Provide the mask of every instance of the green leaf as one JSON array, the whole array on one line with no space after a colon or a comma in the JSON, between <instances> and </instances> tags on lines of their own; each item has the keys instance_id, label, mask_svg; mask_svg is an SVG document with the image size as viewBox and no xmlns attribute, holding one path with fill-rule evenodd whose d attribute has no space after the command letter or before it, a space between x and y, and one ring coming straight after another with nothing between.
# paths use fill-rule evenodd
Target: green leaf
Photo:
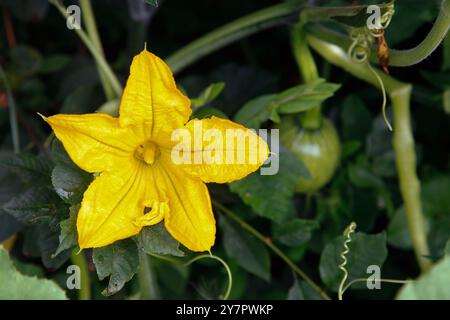
<instances>
[{"instance_id":1,"label":"green leaf","mask_svg":"<svg viewBox=\"0 0 450 320\"><path fill-rule=\"evenodd\" d=\"M289 89L277 95L271 103L275 106L274 108L278 113L287 114L296 113L306 111L314 107L319 105L334 94L342 85L324 82L323 78L317 80L307 84L303 84Z\"/></svg>"},{"instance_id":2,"label":"green leaf","mask_svg":"<svg viewBox=\"0 0 450 320\"><path fill-rule=\"evenodd\" d=\"M290 289L289 289L287 297L287 300L305 300L305 298L302 290L297 279L298 278L294 278L294 282Z\"/></svg>"},{"instance_id":3,"label":"green leaf","mask_svg":"<svg viewBox=\"0 0 450 320\"><path fill-rule=\"evenodd\" d=\"M50 179L50 174L53 166L52 162L48 159L41 157L36 156L32 154L22 153L17 155L11 152L0 151L0 165L4 167L19 176L19 177L24 183L36 185L40 185L47 184Z\"/></svg>"},{"instance_id":4,"label":"green leaf","mask_svg":"<svg viewBox=\"0 0 450 320\"><path fill-rule=\"evenodd\" d=\"M286 90L278 94L264 95L249 101L238 111L235 117L235 121L251 128L259 128L263 123L269 119L277 123L281 120L279 114L288 114L302 112L306 111L320 104L333 95L340 87L340 85L326 82L321 78L314 82L293 87Z\"/></svg>"},{"instance_id":5,"label":"green leaf","mask_svg":"<svg viewBox=\"0 0 450 320\"><path fill-rule=\"evenodd\" d=\"M346 268L349 274L347 283L355 279L368 277L367 268L371 265L375 265L381 268L387 256L386 239L386 235L383 233L375 235L370 235L358 232L352 235L352 241L349 245L350 251L347 255L348 262ZM332 290L337 291L341 280L343 276L343 272L338 267L343 261L340 256L344 249L343 245L344 237L340 236L326 245L321 255L319 270L322 281ZM355 284L352 288L356 288L359 286Z\"/></svg>"},{"instance_id":6,"label":"green leaf","mask_svg":"<svg viewBox=\"0 0 450 320\"><path fill-rule=\"evenodd\" d=\"M291 287L288 292L287 300L323 300L323 299L317 291L313 290L310 285L303 281L299 281L296 277L293 284Z\"/></svg>"},{"instance_id":7,"label":"green leaf","mask_svg":"<svg viewBox=\"0 0 450 320\"><path fill-rule=\"evenodd\" d=\"M423 210L426 220L428 242L430 247L432 256L438 258L444 254L445 246L450 234L450 197L448 197L448 190L450 190L450 176L440 174L422 183L422 197ZM403 206L397 210L396 214L388 226L388 240L390 244L396 247L409 250L412 246L410 236L408 232L406 214Z\"/></svg>"},{"instance_id":8,"label":"green leaf","mask_svg":"<svg viewBox=\"0 0 450 320\"><path fill-rule=\"evenodd\" d=\"M145 0L146 3L155 7L159 6L158 5L158 0Z\"/></svg>"},{"instance_id":9,"label":"green leaf","mask_svg":"<svg viewBox=\"0 0 450 320\"><path fill-rule=\"evenodd\" d=\"M57 221L61 213L60 200L53 191L39 186L35 186L16 196L2 206L3 210L20 222L27 224L31 224L42 221L52 222Z\"/></svg>"},{"instance_id":10,"label":"green leaf","mask_svg":"<svg viewBox=\"0 0 450 320\"><path fill-rule=\"evenodd\" d=\"M372 172L377 176L388 178L391 178L396 176L397 174L395 162L395 154L393 150L392 151L381 154L380 155L373 158L372 163Z\"/></svg>"},{"instance_id":11,"label":"green leaf","mask_svg":"<svg viewBox=\"0 0 450 320\"><path fill-rule=\"evenodd\" d=\"M70 56L63 54L56 54L45 57L44 58L41 65L40 66L39 72L46 74L51 73L53 73L59 71L65 67L70 61L71 60Z\"/></svg>"},{"instance_id":12,"label":"green leaf","mask_svg":"<svg viewBox=\"0 0 450 320\"><path fill-rule=\"evenodd\" d=\"M93 86L82 85L69 94L65 98L63 104L61 108L60 113L69 114L82 114L92 112L99 107L103 100L103 96L98 94L98 89Z\"/></svg>"},{"instance_id":13,"label":"green leaf","mask_svg":"<svg viewBox=\"0 0 450 320\"><path fill-rule=\"evenodd\" d=\"M407 39L415 39L414 37L417 33L418 29L426 25L430 25L435 20L438 13L439 6L439 2L429 1L395 1L395 14L389 27L386 31L386 35L387 43L392 47ZM411 15L414 15L414 19L410 19Z\"/></svg>"},{"instance_id":14,"label":"green leaf","mask_svg":"<svg viewBox=\"0 0 450 320\"><path fill-rule=\"evenodd\" d=\"M29 276L40 278L45 278L45 270L39 265L32 263L27 263L14 258L12 258L12 263L13 261L14 266L20 273L24 275Z\"/></svg>"},{"instance_id":15,"label":"green leaf","mask_svg":"<svg viewBox=\"0 0 450 320\"><path fill-rule=\"evenodd\" d=\"M102 248L95 248L93 251L93 261L96 267L97 273L100 280L110 277L108 286L102 293L107 296L113 295L122 289L126 282L130 281L138 270L139 264L138 248L133 240L127 239Z\"/></svg>"},{"instance_id":16,"label":"green leaf","mask_svg":"<svg viewBox=\"0 0 450 320\"><path fill-rule=\"evenodd\" d=\"M358 164L350 164L348 168L349 177L351 182L356 186L363 188L372 188L379 189L383 188L384 184L382 180L378 177L372 173L366 168L362 165Z\"/></svg>"},{"instance_id":17,"label":"green leaf","mask_svg":"<svg viewBox=\"0 0 450 320\"><path fill-rule=\"evenodd\" d=\"M56 165L52 172L51 178L53 186L56 192L60 197L63 200L67 203L73 205L81 202L84 193L87 188L92 181L92 175L88 173L83 171L77 167L70 165Z\"/></svg>"},{"instance_id":18,"label":"green leaf","mask_svg":"<svg viewBox=\"0 0 450 320\"><path fill-rule=\"evenodd\" d=\"M201 107L213 101L223 90L225 86L225 83L221 82L217 83L214 83L209 86L201 92L199 96L197 98L191 99L191 102L194 110Z\"/></svg>"},{"instance_id":19,"label":"green leaf","mask_svg":"<svg viewBox=\"0 0 450 320\"><path fill-rule=\"evenodd\" d=\"M45 279L39 279L36 277L32 277L23 275L16 270L10 258L8 253L4 248L0 246L0 299L11 300L65 300L66 298L65 292L52 281Z\"/></svg>"},{"instance_id":20,"label":"green leaf","mask_svg":"<svg viewBox=\"0 0 450 320\"><path fill-rule=\"evenodd\" d=\"M1 242L7 239L17 232L21 229L23 225L16 219L2 210L0 208L0 242Z\"/></svg>"},{"instance_id":21,"label":"green leaf","mask_svg":"<svg viewBox=\"0 0 450 320\"><path fill-rule=\"evenodd\" d=\"M267 281L270 281L270 268L271 262L269 253L267 249L256 237L241 229L233 222L228 220L222 216L219 217L219 223L223 232L222 237L225 250L228 256L233 259L243 268L247 271L262 278Z\"/></svg>"},{"instance_id":22,"label":"green leaf","mask_svg":"<svg viewBox=\"0 0 450 320\"><path fill-rule=\"evenodd\" d=\"M300 177L309 178L309 174L306 168L300 160L286 149L282 148L279 155L279 172L274 175L261 175L258 171L241 180L229 184L231 191L237 193L246 204L252 207L255 212L262 216L280 223L293 216L294 209L292 200L296 183Z\"/></svg>"},{"instance_id":23,"label":"green leaf","mask_svg":"<svg viewBox=\"0 0 450 320\"><path fill-rule=\"evenodd\" d=\"M298 246L302 245L306 243L311 239L312 233L315 230L319 227L317 221L313 220L308 220L296 218L285 222L281 224L273 224L273 235L275 239L279 241L283 244L289 246Z\"/></svg>"},{"instance_id":24,"label":"green leaf","mask_svg":"<svg viewBox=\"0 0 450 320\"><path fill-rule=\"evenodd\" d=\"M356 141L364 141L371 128L372 124L372 118L367 108L362 99L355 95L349 95L342 103L341 113L342 135L344 140L347 141L351 140Z\"/></svg>"},{"instance_id":25,"label":"green leaf","mask_svg":"<svg viewBox=\"0 0 450 320\"><path fill-rule=\"evenodd\" d=\"M51 146L50 150L51 154L51 157L55 164L68 165L75 165L70 158L64 148L62 144L59 140L55 138L52 143Z\"/></svg>"},{"instance_id":26,"label":"green leaf","mask_svg":"<svg viewBox=\"0 0 450 320\"><path fill-rule=\"evenodd\" d=\"M51 172L51 179L53 187L62 200L71 205L80 203L84 192L93 179L92 175L82 170L73 163L59 140L55 139L51 146L51 152L52 158L56 165Z\"/></svg>"},{"instance_id":27,"label":"green leaf","mask_svg":"<svg viewBox=\"0 0 450 320\"><path fill-rule=\"evenodd\" d=\"M343 143L342 146L342 159L346 159L352 156L353 155L361 148L362 144L360 141L356 141L352 140L353 141L348 141Z\"/></svg>"},{"instance_id":28,"label":"green leaf","mask_svg":"<svg viewBox=\"0 0 450 320\"><path fill-rule=\"evenodd\" d=\"M395 247L402 249L407 250L412 248L412 243L411 238L408 227L408 223L404 207L402 207L397 210L395 214L391 220L387 229L387 239L389 244Z\"/></svg>"},{"instance_id":29,"label":"green leaf","mask_svg":"<svg viewBox=\"0 0 450 320\"><path fill-rule=\"evenodd\" d=\"M52 256L52 258L56 257L58 254L67 249L70 249L77 246L77 231L76 226L77 214L79 210L80 205L75 205L70 208L69 218L60 222L60 227L61 229L59 237L59 245L56 251Z\"/></svg>"},{"instance_id":30,"label":"green leaf","mask_svg":"<svg viewBox=\"0 0 450 320\"><path fill-rule=\"evenodd\" d=\"M71 254L72 250L65 250L59 253L58 256L53 256L59 245L59 234L58 230L54 230L50 225L41 223L42 224L36 224L26 228L24 233L23 254L26 256L40 257L44 266L51 271L55 271L65 263L69 258Z\"/></svg>"},{"instance_id":31,"label":"green leaf","mask_svg":"<svg viewBox=\"0 0 450 320\"><path fill-rule=\"evenodd\" d=\"M5 240L22 229L23 225L16 219L3 210L1 207L13 197L17 194L23 192L23 185L19 179L13 174L11 174L0 168L0 243Z\"/></svg>"},{"instance_id":32,"label":"green leaf","mask_svg":"<svg viewBox=\"0 0 450 320\"><path fill-rule=\"evenodd\" d=\"M71 250L64 250L60 252L57 256L54 255L59 245L59 232L51 228L46 224L41 224L37 226L38 228L38 239L37 237L38 244L39 254L45 267L50 270L54 271L61 267L69 258L71 254Z\"/></svg>"},{"instance_id":33,"label":"green leaf","mask_svg":"<svg viewBox=\"0 0 450 320\"><path fill-rule=\"evenodd\" d=\"M165 228L163 222L153 226L143 228L136 238L139 249L140 248L145 252L149 254L171 255L176 256L185 256L184 252L179 249L179 243L169 234Z\"/></svg>"},{"instance_id":34,"label":"green leaf","mask_svg":"<svg viewBox=\"0 0 450 320\"><path fill-rule=\"evenodd\" d=\"M240 123L249 128L259 129L261 125L271 117L270 103L276 95L263 95L251 100L244 104L242 108L237 112L233 120Z\"/></svg>"},{"instance_id":35,"label":"green leaf","mask_svg":"<svg viewBox=\"0 0 450 320\"><path fill-rule=\"evenodd\" d=\"M25 77L32 75L39 70L42 62L42 57L40 53L36 50L30 47L21 45L15 47L11 49L10 53L11 63L11 69L14 74Z\"/></svg>"},{"instance_id":36,"label":"green leaf","mask_svg":"<svg viewBox=\"0 0 450 320\"><path fill-rule=\"evenodd\" d=\"M445 90L449 88L450 77L450 73L446 72L434 72L423 70L421 71L420 72L421 76L429 83L438 89Z\"/></svg>"},{"instance_id":37,"label":"green leaf","mask_svg":"<svg viewBox=\"0 0 450 320\"><path fill-rule=\"evenodd\" d=\"M48 10L49 4L47 0L5 0L1 3L10 10L13 16L22 22L30 22L34 23L39 22L44 18Z\"/></svg>"},{"instance_id":38,"label":"green leaf","mask_svg":"<svg viewBox=\"0 0 450 320\"><path fill-rule=\"evenodd\" d=\"M398 300L448 300L450 296L450 257L446 255L441 261L434 265L432 269L415 281L407 284L403 286L396 298Z\"/></svg>"},{"instance_id":39,"label":"green leaf","mask_svg":"<svg viewBox=\"0 0 450 320\"><path fill-rule=\"evenodd\" d=\"M173 263L169 263L161 261L155 261L156 259L151 263L155 265L155 271L161 284L166 287L171 291L172 297L174 293L178 296L182 296L188 284L189 280L189 269L182 265L178 265Z\"/></svg>"},{"instance_id":40,"label":"green leaf","mask_svg":"<svg viewBox=\"0 0 450 320\"><path fill-rule=\"evenodd\" d=\"M208 107L204 107L195 111L192 116L193 118L200 119L208 118L214 116L225 119L228 119L228 116L222 111L216 108Z\"/></svg>"}]
</instances>

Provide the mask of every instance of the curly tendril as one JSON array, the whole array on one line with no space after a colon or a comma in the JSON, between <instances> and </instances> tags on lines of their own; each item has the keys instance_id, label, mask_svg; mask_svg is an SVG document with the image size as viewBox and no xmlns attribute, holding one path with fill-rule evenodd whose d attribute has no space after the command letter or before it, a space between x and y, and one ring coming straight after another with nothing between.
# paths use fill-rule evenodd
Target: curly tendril
<instances>
[{"instance_id":1,"label":"curly tendril","mask_svg":"<svg viewBox=\"0 0 450 320\"><path fill-rule=\"evenodd\" d=\"M348 244L352 241L351 235L355 230L357 226L355 222L352 222L345 230L343 234L344 238L344 242L343 245L344 249L341 253L340 256L343 262L339 265L339 269L343 270L344 275L341 281L338 292L338 296L339 300L343 299L344 286L346 281L348 277L348 272L346 268L347 262L347 255L350 251Z\"/></svg>"},{"instance_id":2,"label":"curly tendril","mask_svg":"<svg viewBox=\"0 0 450 320\"><path fill-rule=\"evenodd\" d=\"M384 35L384 32L388 27L391 21L393 16L395 13L394 4L394 0L391 1L391 2L386 5L385 10L386 10L384 14L380 17L380 24L381 28L379 29L374 29L376 28L370 29L368 28L369 32L371 36L376 38L380 37Z\"/></svg>"},{"instance_id":3,"label":"curly tendril","mask_svg":"<svg viewBox=\"0 0 450 320\"><path fill-rule=\"evenodd\" d=\"M346 267L348 262L347 255L350 251L349 245L352 240L351 236L355 231L357 226L355 222L353 222L343 231L344 241L343 245L344 249L340 255L342 262L338 267L342 270L344 274L339 287L338 292L338 299L343 301L343 295L347 289L348 289L354 284L360 282L364 282L368 280L365 278L358 278L353 280L346 284L348 277L348 271ZM375 279L375 281L380 282L399 284L405 284L415 282L411 280L405 280L391 279L385 278L383 279Z\"/></svg>"},{"instance_id":4,"label":"curly tendril","mask_svg":"<svg viewBox=\"0 0 450 320\"><path fill-rule=\"evenodd\" d=\"M378 29L365 27L359 28L355 28L352 30L350 35L353 41L348 50L348 54L356 63L366 63L368 68L377 80L381 89L383 98L382 109L383 118L389 130L392 131L393 129L386 114L387 96L385 87L383 81L373 68L369 61L372 45L374 42L375 38L379 38L383 36L385 31L389 25L395 12L394 7L394 1L391 1L387 6L385 12L380 19L380 28Z\"/></svg>"},{"instance_id":5,"label":"curly tendril","mask_svg":"<svg viewBox=\"0 0 450 320\"><path fill-rule=\"evenodd\" d=\"M212 259L217 261L221 263L225 269L227 273L228 279L228 284L225 293L222 298L224 300L228 300L231 292L233 280L231 271L227 263L221 258L212 254L210 251L209 254L203 254L195 257L186 262L170 257L152 253L150 255L161 260L169 262L174 264L186 266L186 267L197 261L204 259Z\"/></svg>"}]
</instances>

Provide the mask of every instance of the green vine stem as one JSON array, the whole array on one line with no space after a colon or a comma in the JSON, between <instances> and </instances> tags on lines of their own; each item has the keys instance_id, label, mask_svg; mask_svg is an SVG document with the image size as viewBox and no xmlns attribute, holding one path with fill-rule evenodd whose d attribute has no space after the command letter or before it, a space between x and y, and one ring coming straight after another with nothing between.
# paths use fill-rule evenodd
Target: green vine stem
<instances>
[{"instance_id":1,"label":"green vine stem","mask_svg":"<svg viewBox=\"0 0 450 320\"><path fill-rule=\"evenodd\" d=\"M80 289L78 292L78 300L90 300L91 298L90 275L87 262L83 251L78 253L75 249L71 255L70 259L72 263L80 268Z\"/></svg>"},{"instance_id":2,"label":"green vine stem","mask_svg":"<svg viewBox=\"0 0 450 320\"><path fill-rule=\"evenodd\" d=\"M441 5L441 8L438 16L432 28L423 41L417 46L411 49L405 50L400 50L390 49L390 58L389 65L395 67L407 67L421 62L433 53L446 36L448 32L450 24L450 0L444 0ZM316 37L344 48L348 48L351 44L351 40L345 35L329 29L317 23L309 23L306 27L308 34L314 35ZM376 57L376 49L372 48L371 62L378 63L378 59Z\"/></svg>"},{"instance_id":3,"label":"green vine stem","mask_svg":"<svg viewBox=\"0 0 450 320\"><path fill-rule=\"evenodd\" d=\"M76 28L75 31L91 53L93 57L98 65L99 69L101 69L103 73L110 83L117 97L121 96L122 88L120 83L114 73L111 69L104 57L99 51L94 43L82 28ZM60 0L49 0L50 3L53 4L65 19L68 19L68 15L67 10Z\"/></svg>"},{"instance_id":4,"label":"green vine stem","mask_svg":"<svg viewBox=\"0 0 450 320\"><path fill-rule=\"evenodd\" d=\"M100 38L98 32L97 28L94 13L91 4L91 0L80 0L80 5L82 13L83 20L85 24L87 33L100 56L105 59L104 53ZM108 79L104 72L102 68L98 68L98 71L105 95L108 101L118 98L111 83Z\"/></svg>"},{"instance_id":5,"label":"green vine stem","mask_svg":"<svg viewBox=\"0 0 450 320\"><path fill-rule=\"evenodd\" d=\"M402 280L385 278L381 278L379 279L371 279L371 281L373 281L383 283L402 284L414 283L414 280ZM353 284L360 282L367 282L368 279L364 278L358 278L351 281L343 288L342 293L342 294L346 292Z\"/></svg>"},{"instance_id":6,"label":"green vine stem","mask_svg":"<svg viewBox=\"0 0 450 320\"><path fill-rule=\"evenodd\" d=\"M305 83L309 83L317 80L319 76L316 64L307 43L305 31L303 27L303 23L299 21L293 28L291 32L291 43L295 59L299 68L299 70ZM321 125L321 105L319 105L301 114L300 119L303 127L310 129L318 129Z\"/></svg>"},{"instance_id":7,"label":"green vine stem","mask_svg":"<svg viewBox=\"0 0 450 320\"><path fill-rule=\"evenodd\" d=\"M429 259L429 250L426 235L426 222L422 210L420 182L416 174L416 155L414 145L414 139L412 133L411 126L410 103L412 88L411 86L407 86L402 89L391 92L390 95L393 106L394 124L395 128L393 140L393 144L396 157L396 164L400 182L400 189L404 200L408 221L409 229L415 251L416 257L422 270L425 271L431 267L431 263Z\"/></svg>"},{"instance_id":8,"label":"green vine stem","mask_svg":"<svg viewBox=\"0 0 450 320\"><path fill-rule=\"evenodd\" d=\"M370 69L367 64L355 63L345 50L338 46L320 39L308 33L307 40L311 47L321 56L330 63L343 69L356 77L361 79L381 89L380 83L379 82ZM379 70L374 70L383 82L387 92L389 93L403 88L409 85L399 81Z\"/></svg>"},{"instance_id":9,"label":"green vine stem","mask_svg":"<svg viewBox=\"0 0 450 320\"><path fill-rule=\"evenodd\" d=\"M407 217L409 230L412 240L414 249L418 263L423 272L430 268L431 263L426 257L430 255L426 237L425 220L423 216L420 194L420 182L417 176L416 169L416 157L412 132L410 114L410 99L412 88L410 84L403 83L399 81L379 70L374 70L381 79L384 84L393 104L394 124L393 143L401 193L405 206ZM363 64L355 63L347 53L340 47L329 43L312 36L308 35L307 39L312 48L326 60L335 65L342 68L356 77L374 85L380 88L380 83L373 75L367 64Z\"/></svg>"},{"instance_id":10,"label":"green vine stem","mask_svg":"<svg viewBox=\"0 0 450 320\"><path fill-rule=\"evenodd\" d=\"M443 0L439 14L432 28L424 40L416 47L408 50L391 50L390 55L390 65L400 67L410 66L419 63L431 55L440 44L445 37L450 27L450 0Z\"/></svg>"},{"instance_id":11,"label":"green vine stem","mask_svg":"<svg viewBox=\"0 0 450 320\"><path fill-rule=\"evenodd\" d=\"M216 201L213 200L213 205L221 212L240 225L241 227L249 232L262 242L284 261L288 266L306 282L310 285L310 287L320 294L324 300L328 300L332 300L323 289L319 286L302 270L283 253L278 247L273 244L269 238L267 238L254 228L243 220L237 215L235 213Z\"/></svg>"},{"instance_id":12,"label":"green vine stem","mask_svg":"<svg viewBox=\"0 0 450 320\"><path fill-rule=\"evenodd\" d=\"M332 8L311 7L305 8L297 2L286 2L256 12L238 19L214 30L199 38L177 51L166 59L168 63L174 73L178 73L201 58L233 42L241 39L260 31L271 27L278 26L295 19L295 13L299 12L304 9L301 14L303 22L316 21L326 19L337 16L354 16L367 6L342 7ZM434 51L445 36L448 30L450 17L450 0L444 0L437 20L429 34L422 43L415 48L408 50L391 50L390 55L390 66L407 66L415 64L423 60ZM323 28L321 32L325 39L331 37L336 41L342 41L348 45L350 41ZM381 8L387 4L380 4Z\"/></svg>"},{"instance_id":13,"label":"green vine stem","mask_svg":"<svg viewBox=\"0 0 450 320\"><path fill-rule=\"evenodd\" d=\"M296 15L300 10L301 6L298 1L287 1L287 2L269 7L240 18L214 30L201 37L175 52L166 61L174 73L178 73L191 64L210 53L219 49L231 43L268 28L280 25L295 19Z\"/></svg>"},{"instance_id":14,"label":"green vine stem","mask_svg":"<svg viewBox=\"0 0 450 320\"><path fill-rule=\"evenodd\" d=\"M138 275L138 279L140 287L140 300L151 300L160 299L161 297L155 273L152 266L151 257L149 256L140 249L139 256L140 263L139 266Z\"/></svg>"}]
</instances>

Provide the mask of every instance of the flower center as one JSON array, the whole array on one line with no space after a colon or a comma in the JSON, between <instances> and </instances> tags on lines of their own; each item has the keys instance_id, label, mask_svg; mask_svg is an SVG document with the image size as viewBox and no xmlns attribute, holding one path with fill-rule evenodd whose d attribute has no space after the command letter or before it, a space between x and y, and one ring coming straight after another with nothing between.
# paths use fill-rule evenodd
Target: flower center
<instances>
[{"instance_id":1,"label":"flower center","mask_svg":"<svg viewBox=\"0 0 450 320\"><path fill-rule=\"evenodd\" d=\"M150 165L152 165L159 156L160 155L160 151L157 145L150 141L148 141L141 145L135 150L135 157L140 160Z\"/></svg>"}]
</instances>

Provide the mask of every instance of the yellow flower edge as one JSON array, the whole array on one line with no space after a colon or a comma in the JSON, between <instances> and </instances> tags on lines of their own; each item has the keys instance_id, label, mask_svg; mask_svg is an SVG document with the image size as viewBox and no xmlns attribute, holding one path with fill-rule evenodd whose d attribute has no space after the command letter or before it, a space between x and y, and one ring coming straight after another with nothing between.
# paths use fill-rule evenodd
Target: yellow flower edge
<instances>
[{"instance_id":1,"label":"yellow flower edge","mask_svg":"<svg viewBox=\"0 0 450 320\"><path fill-rule=\"evenodd\" d=\"M231 121L214 117L200 120L196 119L189 121L191 115L190 100L177 89L171 70L160 58L145 50L134 57L120 104L119 117L99 113L76 115L61 114L42 118L49 124L75 164L85 171L98 174L84 193L77 219L78 242L81 249L101 247L138 234L143 227L153 225L163 221L168 232L178 241L192 251L207 251L214 245L216 228L209 193L205 182L225 183L240 179L257 170L267 160L269 149L264 140L244 127ZM172 140L172 135L178 128L195 136L197 128L202 133L212 128L226 137L227 130L246 130L247 135L254 135L262 154L255 162L242 163L235 159L221 163L174 163L172 151L177 147L177 142ZM234 155L239 145L224 143L216 145L224 154L231 151ZM192 147L192 160L205 149L209 147L204 141ZM254 146L247 144L244 151L248 154L255 153Z\"/></svg>"}]
</instances>

